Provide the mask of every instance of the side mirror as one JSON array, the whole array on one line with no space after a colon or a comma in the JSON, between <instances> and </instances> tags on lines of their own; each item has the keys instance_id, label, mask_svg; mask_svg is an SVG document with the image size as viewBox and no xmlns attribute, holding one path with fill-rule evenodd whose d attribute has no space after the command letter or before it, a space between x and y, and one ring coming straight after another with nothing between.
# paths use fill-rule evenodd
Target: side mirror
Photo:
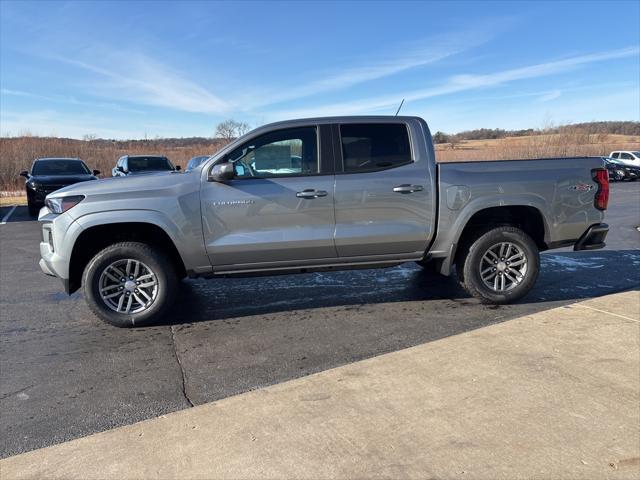
<instances>
[{"instance_id":1,"label":"side mirror","mask_svg":"<svg viewBox=\"0 0 640 480\"><path fill-rule=\"evenodd\" d=\"M223 182L233 179L236 176L234 166L231 162L223 162L215 165L212 169L208 177L208 181Z\"/></svg>"},{"instance_id":2,"label":"side mirror","mask_svg":"<svg viewBox=\"0 0 640 480\"><path fill-rule=\"evenodd\" d=\"M94 176L100 175L101 173L101 171L99 170L95 170L95 169L92 171Z\"/></svg>"},{"instance_id":3,"label":"side mirror","mask_svg":"<svg viewBox=\"0 0 640 480\"><path fill-rule=\"evenodd\" d=\"M19 175L28 179L30 176L28 172L29 171L23 170L25 171L21 171Z\"/></svg>"},{"instance_id":4,"label":"side mirror","mask_svg":"<svg viewBox=\"0 0 640 480\"><path fill-rule=\"evenodd\" d=\"M117 165L116 170L122 173L126 173L126 172L123 166L118 166Z\"/></svg>"},{"instance_id":5,"label":"side mirror","mask_svg":"<svg viewBox=\"0 0 640 480\"><path fill-rule=\"evenodd\" d=\"M180 171L181 170L181 166L180 165L176 165L175 168L176 171Z\"/></svg>"}]
</instances>

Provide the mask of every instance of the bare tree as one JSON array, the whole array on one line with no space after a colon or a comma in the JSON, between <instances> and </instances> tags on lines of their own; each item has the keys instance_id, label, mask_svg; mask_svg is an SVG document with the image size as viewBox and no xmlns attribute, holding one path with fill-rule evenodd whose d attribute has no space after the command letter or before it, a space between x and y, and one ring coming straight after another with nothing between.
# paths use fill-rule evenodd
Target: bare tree
<instances>
[{"instance_id":1,"label":"bare tree","mask_svg":"<svg viewBox=\"0 0 640 480\"><path fill-rule=\"evenodd\" d=\"M241 122L231 119L229 119L217 124L214 136L229 141L239 137L243 135L249 131L250 127L246 122Z\"/></svg>"},{"instance_id":2,"label":"bare tree","mask_svg":"<svg viewBox=\"0 0 640 480\"><path fill-rule=\"evenodd\" d=\"M241 136L247 133L251 128L249 124L245 122L238 122L237 129L238 135Z\"/></svg>"}]
</instances>

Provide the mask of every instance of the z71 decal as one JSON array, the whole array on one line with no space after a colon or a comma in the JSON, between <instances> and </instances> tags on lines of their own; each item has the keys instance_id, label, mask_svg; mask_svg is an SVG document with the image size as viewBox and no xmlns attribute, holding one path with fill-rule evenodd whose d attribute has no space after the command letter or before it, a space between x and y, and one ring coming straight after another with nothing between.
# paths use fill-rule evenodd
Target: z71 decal
<instances>
[{"instance_id":1,"label":"z71 decal","mask_svg":"<svg viewBox=\"0 0 640 480\"><path fill-rule=\"evenodd\" d=\"M585 184L581 183L569 187L570 190L573 190L581 192L586 192L591 190L595 187L594 186L590 184Z\"/></svg>"}]
</instances>

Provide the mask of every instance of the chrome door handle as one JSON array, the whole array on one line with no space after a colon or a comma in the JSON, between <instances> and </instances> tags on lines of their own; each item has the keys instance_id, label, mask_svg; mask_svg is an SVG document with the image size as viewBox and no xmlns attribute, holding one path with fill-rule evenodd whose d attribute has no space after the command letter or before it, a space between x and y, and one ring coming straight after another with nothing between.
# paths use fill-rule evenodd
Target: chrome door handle
<instances>
[{"instance_id":1,"label":"chrome door handle","mask_svg":"<svg viewBox=\"0 0 640 480\"><path fill-rule=\"evenodd\" d=\"M311 189L306 189L304 190L296 193L296 197L300 198L311 199L320 197L324 197L328 195L327 191Z\"/></svg>"},{"instance_id":2,"label":"chrome door handle","mask_svg":"<svg viewBox=\"0 0 640 480\"><path fill-rule=\"evenodd\" d=\"M421 191L424 189L422 185L417 185L403 184L393 188L394 192L406 194Z\"/></svg>"}]
</instances>

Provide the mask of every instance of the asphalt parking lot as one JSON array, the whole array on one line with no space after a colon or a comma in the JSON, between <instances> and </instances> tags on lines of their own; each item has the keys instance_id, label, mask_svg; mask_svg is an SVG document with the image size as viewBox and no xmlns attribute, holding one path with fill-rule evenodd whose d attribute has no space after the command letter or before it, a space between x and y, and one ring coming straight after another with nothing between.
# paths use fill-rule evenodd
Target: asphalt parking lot
<instances>
[{"instance_id":1,"label":"asphalt parking lot","mask_svg":"<svg viewBox=\"0 0 640 480\"><path fill-rule=\"evenodd\" d=\"M609 209L605 220L611 227L606 249L592 252L554 251L543 254L541 275L533 292L518 304L501 307L483 306L460 290L454 279L431 275L411 264L383 270L312 274L245 279L191 280L183 282L181 295L165 325L129 330L112 328L92 317L79 292L67 298L57 280L43 275L38 266L39 223L29 220L24 207L17 208L0 228L0 301L2 305L0 365L0 457L5 457L243 392L392 351L398 350L584 299L639 287L640 277L640 182L613 184ZM0 219L9 212L3 207Z\"/></svg>"}]
</instances>

